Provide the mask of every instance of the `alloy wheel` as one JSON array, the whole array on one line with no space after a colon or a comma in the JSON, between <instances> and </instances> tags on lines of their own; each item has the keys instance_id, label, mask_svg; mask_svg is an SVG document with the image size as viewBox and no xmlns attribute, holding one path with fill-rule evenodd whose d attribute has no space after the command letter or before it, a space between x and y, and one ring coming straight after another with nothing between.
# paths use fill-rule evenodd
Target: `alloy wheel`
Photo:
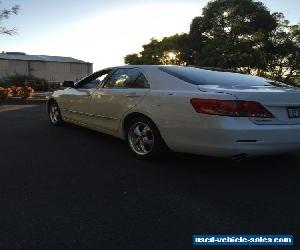
<instances>
[{"instance_id":1,"label":"alloy wheel","mask_svg":"<svg viewBox=\"0 0 300 250\"><path fill-rule=\"evenodd\" d=\"M60 114L59 113L59 108L57 104L56 103L52 103L49 109L49 113L50 121L54 124L58 123L59 121Z\"/></svg>"},{"instance_id":2,"label":"alloy wheel","mask_svg":"<svg viewBox=\"0 0 300 250\"><path fill-rule=\"evenodd\" d=\"M152 150L154 146L154 134L150 126L142 122L138 122L133 124L130 128L128 132L128 138L129 144L132 150L137 154L143 156L149 154Z\"/></svg>"}]
</instances>

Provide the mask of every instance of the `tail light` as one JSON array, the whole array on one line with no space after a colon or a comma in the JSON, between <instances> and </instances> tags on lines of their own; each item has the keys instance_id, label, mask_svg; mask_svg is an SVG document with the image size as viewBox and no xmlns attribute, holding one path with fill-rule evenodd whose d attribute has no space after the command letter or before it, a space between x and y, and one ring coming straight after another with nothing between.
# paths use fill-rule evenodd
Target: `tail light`
<instances>
[{"instance_id":1,"label":"tail light","mask_svg":"<svg viewBox=\"0 0 300 250\"><path fill-rule=\"evenodd\" d=\"M252 101L228 100L203 99L194 98L190 101L196 112L201 113L213 115L227 116L238 117L250 117L271 118L275 117L270 112L263 106L260 103Z\"/></svg>"}]
</instances>

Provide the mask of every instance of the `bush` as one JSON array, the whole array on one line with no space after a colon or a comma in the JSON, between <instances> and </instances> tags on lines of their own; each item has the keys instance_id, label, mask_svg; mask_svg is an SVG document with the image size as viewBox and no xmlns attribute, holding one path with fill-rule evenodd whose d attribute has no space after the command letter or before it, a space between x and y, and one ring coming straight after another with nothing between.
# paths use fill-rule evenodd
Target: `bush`
<instances>
[{"instance_id":1,"label":"bush","mask_svg":"<svg viewBox=\"0 0 300 250\"><path fill-rule=\"evenodd\" d=\"M2 99L2 100L7 98L8 96L8 90L2 87L0 87L0 99Z\"/></svg>"},{"instance_id":2,"label":"bush","mask_svg":"<svg viewBox=\"0 0 300 250\"><path fill-rule=\"evenodd\" d=\"M13 96L17 97L21 97L22 99L26 99L33 96L35 90L30 87L19 87L13 86L10 88L6 88L0 87L0 99L6 99L9 97L13 97Z\"/></svg>"},{"instance_id":3,"label":"bush","mask_svg":"<svg viewBox=\"0 0 300 250\"><path fill-rule=\"evenodd\" d=\"M33 96L34 92L34 90L30 87L17 87L16 90L16 96L23 98L21 99L26 99Z\"/></svg>"},{"instance_id":4,"label":"bush","mask_svg":"<svg viewBox=\"0 0 300 250\"><path fill-rule=\"evenodd\" d=\"M14 95L14 90L11 88L7 88L8 93L7 94L8 97L13 97Z\"/></svg>"},{"instance_id":5,"label":"bush","mask_svg":"<svg viewBox=\"0 0 300 250\"><path fill-rule=\"evenodd\" d=\"M21 75L15 74L17 75L8 76L4 78L1 80L2 84L1 85L7 88L10 87L14 86L19 87L23 87L27 86L35 89L39 91L44 91L48 89L48 83L46 80L39 78L31 76Z\"/></svg>"}]
</instances>

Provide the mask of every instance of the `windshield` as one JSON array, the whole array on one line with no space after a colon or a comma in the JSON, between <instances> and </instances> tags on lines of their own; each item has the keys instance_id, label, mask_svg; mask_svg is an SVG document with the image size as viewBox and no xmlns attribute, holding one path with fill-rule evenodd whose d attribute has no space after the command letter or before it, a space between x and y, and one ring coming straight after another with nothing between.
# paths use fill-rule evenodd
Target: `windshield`
<instances>
[{"instance_id":1,"label":"windshield","mask_svg":"<svg viewBox=\"0 0 300 250\"><path fill-rule=\"evenodd\" d=\"M253 76L239 73L229 72L224 70L218 69L207 69L191 67L173 66L167 66L165 67L160 67L160 71L161 70L171 75L189 83L196 85L221 85L226 86L231 85L238 86L269 86L274 85L272 81L261 77Z\"/></svg>"}]
</instances>

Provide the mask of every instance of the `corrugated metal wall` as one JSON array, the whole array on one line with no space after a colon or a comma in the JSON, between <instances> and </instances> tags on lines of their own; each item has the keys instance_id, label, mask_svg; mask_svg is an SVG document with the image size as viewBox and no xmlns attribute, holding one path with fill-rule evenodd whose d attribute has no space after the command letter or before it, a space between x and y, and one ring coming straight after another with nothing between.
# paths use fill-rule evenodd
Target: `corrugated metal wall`
<instances>
[{"instance_id":1,"label":"corrugated metal wall","mask_svg":"<svg viewBox=\"0 0 300 250\"><path fill-rule=\"evenodd\" d=\"M8 60L0 59L0 79L7 76L19 74L20 75L33 75L33 76L45 79L49 81L61 82L66 81L75 81L83 77L92 73L93 71L92 64L84 63L72 63L50 62L29 61L13 60Z\"/></svg>"}]
</instances>

